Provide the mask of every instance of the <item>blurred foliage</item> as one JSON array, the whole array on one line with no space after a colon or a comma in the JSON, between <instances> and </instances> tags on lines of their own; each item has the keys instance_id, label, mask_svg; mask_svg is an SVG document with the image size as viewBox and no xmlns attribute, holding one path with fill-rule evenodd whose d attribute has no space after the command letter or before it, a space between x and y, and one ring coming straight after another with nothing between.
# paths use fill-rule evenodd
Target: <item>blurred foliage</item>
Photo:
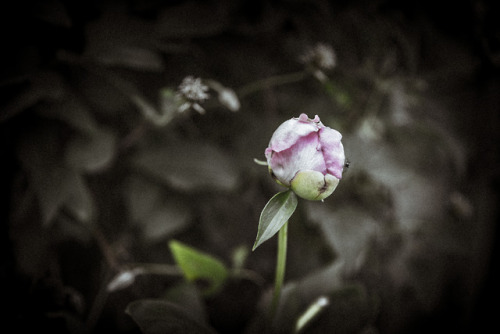
<instances>
[{"instance_id":1,"label":"blurred foliage","mask_svg":"<svg viewBox=\"0 0 500 334\"><path fill-rule=\"evenodd\" d=\"M488 325L493 309L480 307L497 292L488 277L495 238L500 164L498 159L499 47L498 5L491 1L446 2L440 8L430 1L358 1L294 0L264 1L29 1L4 2L1 12L2 55L0 86L0 152L3 168L1 189L8 200L2 202L3 252L1 270L5 326L19 332L43 331L74 333L103 332L217 332L221 333L290 332L302 314L320 297L328 298L329 304L303 328L303 333L418 333L433 330L464 332ZM262 159L272 132L282 122L301 113L320 116L324 124L341 131L350 166L334 194L322 204L300 201L289 225L289 250L284 295L276 321L270 328L265 320L274 271L275 243L270 240L251 253L262 207L279 188L254 158ZM199 260L215 259L224 274L215 295L203 295L203 287L185 280L175 268L176 260L167 246L175 238ZM201 77L210 89L203 116L192 109L178 114L177 87L186 76ZM318 41L334 47L337 67L323 72L305 70L300 57ZM226 277L225 265L232 263L231 274Z\"/></svg>"}]
</instances>

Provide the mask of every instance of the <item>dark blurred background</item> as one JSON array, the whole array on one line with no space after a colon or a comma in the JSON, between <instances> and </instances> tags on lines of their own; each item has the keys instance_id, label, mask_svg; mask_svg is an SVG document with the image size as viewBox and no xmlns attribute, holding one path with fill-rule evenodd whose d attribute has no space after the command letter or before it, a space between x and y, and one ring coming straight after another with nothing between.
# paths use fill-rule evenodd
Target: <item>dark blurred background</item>
<instances>
[{"instance_id":1,"label":"dark blurred background","mask_svg":"<svg viewBox=\"0 0 500 334\"><path fill-rule=\"evenodd\" d=\"M8 1L0 4L1 40L0 86L1 222L2 331L69 333L107 332L138 333L139 329L125 309L130 302L146 298L165 299L181 305L219 333L252 333L262 331L259 313L273 283L276 239L247 254L255 239L261 209L280 188L253 159L264 159L263 153L275 128L283 121L300 114L319 115L324 124L341 131L350 167L334 194L323 203L301 202L290 223L289 250L284 305L275 332L290 332L290 324L319 296L328 296L330 304L303 332L307 333L420 333L437 332L474 333L499 331L498 234L500 63L500 9L497 1L334 1L318 0L244 1ZM186 288L181 277L150 270L114 290L108 287L116 275L133 267L150 268L146 264L174 265L167 243L174 238L234 266L238 254L246 254L244 266L255 279L230 278L216 295L202 296L197 288ZM202 105L206 112L172 112L171 104L178 86L187 75L221 84L210 88L210 99ZM294 81L288 74L305 73L301 56L318 42L332 47L336 56L335 68ZM233 112L215 87L237 94L240 108ZM166 115L172 119L163 122L153 115Z\"/></svg>"}]
</instances>

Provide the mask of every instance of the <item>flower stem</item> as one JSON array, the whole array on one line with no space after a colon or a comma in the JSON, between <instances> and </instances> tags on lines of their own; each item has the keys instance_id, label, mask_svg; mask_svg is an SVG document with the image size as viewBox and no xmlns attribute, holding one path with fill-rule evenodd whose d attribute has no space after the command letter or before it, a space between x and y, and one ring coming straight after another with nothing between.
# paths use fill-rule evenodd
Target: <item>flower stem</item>
<instances>
[{"instance_id":1,"label":"flower stem","mask_svg":"<svg viewBox=\"0 0 500 334\"><path fill-rule=\"evenodd\" d=\"M287 247L288 227L288 221L282 227L279 232L278 239L278 244L277 261L275 277L275 284L273 297L271 309L271 321L273 321L275 317L278 307L281 294L281 291L284 280L286 264Z\"/></svg>"},{"instance_id":2,"label":"flower stem","mask_svg":"<svg viewBox=\"0 0 500 334\"><path fill-rule=\"evenodd\" d=\"M269 77L259 80L250 83L244 86L237 90L237 95L241 98L261 90L265 88L270 87L293 83L298 82L305 79L309 74L308 72L304 71L299 71L282 75L278 75Z\"/></svg>"}]
</instances>

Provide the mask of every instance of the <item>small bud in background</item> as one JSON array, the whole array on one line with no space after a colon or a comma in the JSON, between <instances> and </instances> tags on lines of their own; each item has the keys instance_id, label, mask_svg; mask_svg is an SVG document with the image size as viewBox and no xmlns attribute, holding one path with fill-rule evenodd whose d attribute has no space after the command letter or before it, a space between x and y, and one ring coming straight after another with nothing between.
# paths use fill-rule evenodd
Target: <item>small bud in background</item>
<instances>
[{"instance_id":1,"label":"small bud in background","mask_svg":"<svg viewBox=\"0 0 500 334\"><path fill-rule=\"evenodd\" d=\"M314 67L321 70L329 70L333 69L336 65L336 55L332 47L329 45L321 43L317 43L313 48L311 48L304 53L301 58L301 61L306 64Z\"/></svg>"},{"instance_id":2,"label":"small bud in background","mask_svg":"<svg viewBox=\"0 0 500 334\"><path fill-rule=\"evenodd\" d=\"M290 188L300 197L310 200L322 200L332 194L341 179L345 161L344 149L341 141L342 135L337 131L323 125L318 116L310 120L306 114L301 114L299 118L293 118L280 125L273 135L265 152L269 168L271 174L279 184Z\"/></svg>"},{"instance_id":3,"label":"small bud in background","mask_svg":"<svg viewBox=\"0 0 500 334\"><path fill-rule=\"evenodd\" d=\"M202 102L209 98L209 94L207 93L208 87L202 83L200 78L195 78L191 76L187 76L189 77L184 78L180 85L178 89L179 93L188 100Z\"/></svg>"},{"instance_id":4,"label":"small bud in background","mask_svg":"<svg viewBox=\"0 0 500 334\"><path fill-rule=\"evenodd\" d=\"M221 104L225 107L231 111L235 112L240 109L240 102L237 95L233 89L226 87L219 82L214 80L204 80L205 83L211 88L218 93L218 99Z\"/></svg>"},{"instance_id":5,"label":"small bud in background","mask_svg":"<svg viewBox=\"0 0 500 334\"><path fill-rule=\"evenodd\" d=\"M239 110L240 108L240 103L238 98L235 92L231 89L227 88L219 92L219 102L230 110L234 112Z\"/></svg>"},{"instance_id":6,"label":"small bud in background","mask_svg":"<svg viewBox=\"0 0 500 334\"><path fill-rule=\"evenodd\" d=\"M327 75L323 72L333 69L337 65L336 55L332 47L329 45L321 43L317 43L314 47L308 49L300 58L301 62L308 66L312 73L314 77L324 84L328 79Z\"/></svg>"}]
</instances>

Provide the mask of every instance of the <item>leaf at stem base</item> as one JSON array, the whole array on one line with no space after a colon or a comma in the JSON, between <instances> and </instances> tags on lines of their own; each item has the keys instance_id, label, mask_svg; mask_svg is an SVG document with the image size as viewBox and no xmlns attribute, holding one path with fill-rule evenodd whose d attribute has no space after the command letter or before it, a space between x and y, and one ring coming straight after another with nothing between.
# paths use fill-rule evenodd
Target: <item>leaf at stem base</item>
<instances>
[{"instance_id":1,"label":"leaf at stem base","mask_svg":"<svg viewBox=\"0 0 500 334\"><path fill-rule=\"evenodd\" d=\"M252 249L254 251L256 248L276 234L288 220L295 211L298 201L296 195L290 190L281 192L272 197L261 212L256 240Z\"/></svg>"}]
</instances>

